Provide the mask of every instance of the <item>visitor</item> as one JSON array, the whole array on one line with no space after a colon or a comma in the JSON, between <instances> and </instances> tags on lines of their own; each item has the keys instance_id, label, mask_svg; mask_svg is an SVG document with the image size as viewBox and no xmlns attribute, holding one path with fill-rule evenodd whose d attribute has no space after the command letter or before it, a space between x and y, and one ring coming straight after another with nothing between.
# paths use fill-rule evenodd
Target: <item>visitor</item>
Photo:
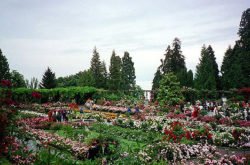
<instances>
[{"instance_id":1,"label":"visitor","mask_svg":"<svg viewBox=\"0 0 250 165\"><path fill-rule=\"evenodd\" d=\"M63 121L67 121L67 119L66 110L62 110L62 115Z\"/></svg>"},{"instance_id":2,"label":"visitor","mask_svg":"<svg viewBox=\"0 0 250 165\"><path fill-rule=\"evenodd\" d=\"M82 121L83 115L83 107L81 107L80 110L80 117Z\"/></svg>"},{"instance_id":3,"label":"visitor","mask_svg":"<svg viewBox=\"0 0 250 165\"><path fill-rule=\"evenodd\" d=\"M128 106L127 112L130 113L131 113L131 108Z\"/></svg>"},{"instance_id":4,"label":"visitor","mask_svg":"<svg viewBox=\"0 0 250 165\"><path fill-rule=\"evenodd\" d=\"M139 107L138 105L135 105L135 113L139 114L138 113L140 112Z\"/></svg>"},{"instance_id":5,"label":"visitor","mask_svg":"<svg viewBox=\"0 0 250 165\"><path fill-rule=\"evenodd\" d=\"M56 122L56 114L55 110L52 110L52 121L55 122Z\"/></svg>"},{"instance_id":6,"label":"visitor","mask_svg":"<svg viewBox=\"0 0 250 165\"><path fill-rule=\"evenodd\" d=\"M248 114L247 110L245 108L244 110L244 120L247 120Z\"/></svg>"},{"instance_id":7,"label":"visitor","mask_svg":"<svg viewBox=\"0 0 250 165\"><path fill-rule=\"evenodd\" d=\"M52 117L52 113L53 113L51 109L48 113L48 117L50 122L53 121Z\"/></svg>"},{"instance_id":8,"label":"visitor","mask_svg":"<svg viewBox=\"0 0 250 165\"><path fill-rule=\"evenodd\" d=\"M219 114L217 106L215 106L213 111L213 115L216 116Z\"/></svg>"},{"instance_id":9,"label":"visitor","mask_svg":"<svg viewBox=\"0 0 250 165\"><path fill-rule=\"evenodd\" d=\"M195 106L192 108L192 112L191 116L194 118L198 117L198 114L199 108Z\"/></svg>"},{"instance_id":10,"label":"visitor","mask_svg":"<svg viewBox=\"0 0 250 165\"><path fill-rule=\"evenodd\" d=\"M57 109L56 112L56 121L59 122L61 121L61 117Z\"/></svg>"}]
</instances>

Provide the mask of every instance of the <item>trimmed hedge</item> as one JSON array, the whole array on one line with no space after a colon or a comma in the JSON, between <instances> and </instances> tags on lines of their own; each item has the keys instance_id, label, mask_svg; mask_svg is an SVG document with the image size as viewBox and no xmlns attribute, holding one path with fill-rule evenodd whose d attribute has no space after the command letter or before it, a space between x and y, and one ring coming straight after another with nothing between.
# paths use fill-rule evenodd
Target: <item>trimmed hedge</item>
<instances>
[{"instance_id":1,"label":"trimmed hedge","mask_svg":"<svg viewBox=\"0 0 250 165\"><path fill-rule=\"evenodd\" d=\"M18 102L40 102L42 103L50 101L64 101L68 102L72 100L73 99L75 99L77 103L82 103L83 101L84 100L89 97L92 97L92 95L98 92L98 89L91 87L85 86L87 87L71 87L63 88L43 89L37 89L17 88L12 89L13 99L14 100ZM33 91L39 92L42 96L40 100L39 100L32 98L32 92L35 92Z\"/></svg>"}]
</instances>

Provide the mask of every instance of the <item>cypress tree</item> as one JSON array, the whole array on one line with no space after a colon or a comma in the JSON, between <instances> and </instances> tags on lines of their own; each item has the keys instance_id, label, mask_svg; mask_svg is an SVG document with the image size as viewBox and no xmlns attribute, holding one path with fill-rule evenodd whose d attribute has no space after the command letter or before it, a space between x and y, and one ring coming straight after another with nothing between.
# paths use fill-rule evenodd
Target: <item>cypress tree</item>
<instances>
[{"instance_id":1,"label":"cypress tree","mask_svg":"<svg viewBox=\"0 0 250 165\"><path fill-rule=\"evenodd\" d=\"M120 90L121 88L121 66L122 62L120 57L115 55L117 54L113 50L112 55L110 60L110 64L109 71L110 72L109 79L109 89L112 90Z\"/></svg>"},{"instance_id":2,"label":"cypress tree","mask_svg":"<svg viewBox=\"0 0 250 165\"><path fill-rule=\"evenodd\" d=\"M123 90L127 90L134 89L135 85L135 78L136 80L135 71L134 64L132 60L132 57L130 57L128 52L125 52L123 57L122 60L121 75L122 73L122 88Z\"/></svg>"}]
</instances>

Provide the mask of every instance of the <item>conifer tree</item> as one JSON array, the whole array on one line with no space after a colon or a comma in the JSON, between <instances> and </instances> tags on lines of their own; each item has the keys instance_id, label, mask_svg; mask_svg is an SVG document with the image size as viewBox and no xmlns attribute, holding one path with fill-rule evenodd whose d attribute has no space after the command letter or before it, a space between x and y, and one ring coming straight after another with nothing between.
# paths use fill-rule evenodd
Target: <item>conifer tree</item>
<instances>
[{"instance_id":1,"label":"conifer tree","mask_svg":"<svg viewBox=\"0 0 250 165\"><path fill-rule=\"evenodd\" d=\"M202 48L201 52L201 56L200 61L196 68L195 83L195 88L200 89L216 90L218 88L219 84L219 73L218 66L216 62L216 59L212 47L209 45L206 49L205 44Z\"/></svg>"},{"instance_id":2,"label":"conifer tree","mask_svg":"<svg viewBox=\"0 0 250 165\"><path fill-rule=\"evenodd\" d=\"M10 79L9 65L7 59L2 53L1 48L0 50L0 80L6 79Z\"/></svg>"},{"instance_id":3,"label":"conifer tree","mask_svg":"<svg viewBox=\"0 0 250 165\"><path fill-rule=\"evenodd\" d=\"M102 87L102 83L101 85L102 82L101 79L102 81L101 68L101 63L99 53L97 51L96 46L93 51L93 55L91 61L91 65L90 69L93 75L95 87L100 88Z\"/></svg>"},{"instance_id":4,"label":"conifer tree","mask_svg":"<svg viewBox=\"0 0 250 165\"><path fill-rule=\"evenodd\" d=\"M116 55L115 51L113 51L112 54L110 61L110 65L109 70L110 73L109 78L109 89L112 90L120 90L121 88L121 63L122 65L121 59L120 57Z\"/></svg>"},{"instance_id":5,"label":"conifer tree","mask_svg":"<svg viewBox=\"0 0 250 165\"><path fill-rule=\"evenodd\" d=\"M222 77L222 83L223 89L238 88L246 87L250 87L250 80L249 82L250 76L250 24L250 9L247 9L247 10L243 12L238 33L240 39L238 40L233 48L229 47L225 54L222 65L221 69Z\"/></svg>"},{"instance_id":6,"label":"conifer tree","mask_svg":"<svg viewBox=\"0 0 250 165\"><path fill-rule=\"evenodd\" d=\"M134 64L132 60L132 57L130 57L128 52L125 52L123 57L122 60L121 75L122 73L122 88L123 90L127 90L134 89L135 85L135 80L136 76L135 75L135 71Z\"/></svg>"},{"instance_id":7,"label":"conifer tree","mask_svg":"<svg viewBox=\"0 0 250 165\"><path fill-rule=\"evenodd\" d=\"M42 80L40 84L40 88L44 88L48 89L55 88L56 86L56 78L55 73L53 73L51 69L48 67L43 76Z\"/></svg>"},{"instance_id":8,"label":"conifer tree","mask_svg":"<svg viewBox=\"0 0 250 165\"><path fill-rule=\"evenodd\" d=\"M250 59L250 8L247 9L247 10L243 12L242 17L240 22L240 26L239 31L238 33L240 38L239 41L237 41L238 44L240 49L238 51L236 50L238 54L239 62L238 60L238 65L240 65L241 71L241 78L242 76L241 84L238 86L243 87L250 87L250 61L249 63Z\"/></svg>"}]
</instances>

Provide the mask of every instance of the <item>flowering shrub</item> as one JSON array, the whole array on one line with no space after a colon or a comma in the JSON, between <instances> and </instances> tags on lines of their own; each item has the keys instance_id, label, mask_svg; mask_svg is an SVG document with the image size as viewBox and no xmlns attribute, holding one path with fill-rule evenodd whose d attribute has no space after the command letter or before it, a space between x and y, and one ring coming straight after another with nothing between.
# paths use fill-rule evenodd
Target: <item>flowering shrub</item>
<instances>
[{"instance_id":1,"label":"flowering shrub","mask_svg":"<svg viewBox=\"0 0 250 165\"><path fill-rule=\"evenodd\" d=\"M178 161L184 161L183 164L189 164L185 161L193 158L198 158L198 159L202 158L202 159L210 157L212 158L215 157L216 148L215 146L198 144L196 145L189 145L174 143L162 142L152 145L148 145L144 150L140 152L138 156L146 163L147 163L153 160L165 160L172 163L177 164Z\"/></svg>"},{"instance_id":2,"label":"flowering shrub","mask_svg":"<svg viewBox=\"0 0 250 165\"><path fill-rule=\"evenodd\" d=\"M183 124L177 121L175 122L174 122L170 125L170 129L166 129L165 132L166 137L167 135L167 140L169 141L180 142L180 141L186 134L184 129L183 128Z\"/></svg>"}]
</instances>

